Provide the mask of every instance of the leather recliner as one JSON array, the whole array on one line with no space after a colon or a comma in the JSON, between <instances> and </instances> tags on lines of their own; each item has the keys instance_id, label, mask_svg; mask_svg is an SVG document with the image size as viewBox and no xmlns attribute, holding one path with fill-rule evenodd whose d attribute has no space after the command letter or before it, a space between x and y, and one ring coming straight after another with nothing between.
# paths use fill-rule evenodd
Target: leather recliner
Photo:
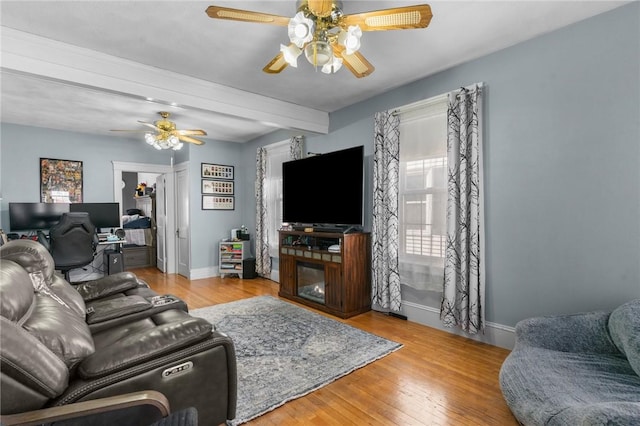
<instances>
[{"instance_id":1,"label":"leather recliner","mask_svg":"<svg viewBox=\"0 0 640 426\"><path fill-rule=\"evenodd\" d=\"M130 272L122 272L73 286L56 272L53 257L43 245L27 239L13 240L0 248L0 258L14 261L26 269L34 279L37 277L45 291L49 290L62 299L80 315L86 315L86 320L92 333L109 328L114 325L126 323L134 319L145 318L153 314L169 309L180 309L188 313L188 306L180 299L171 295L160 295L151 289L148 284Z\"/></svg>"},{"instance_id":2,"label":"leather recliner","mask_svg":"<svg viewBox=\"0 0 640 426\"><path fill-rule=\"evenodd\" d=\"M43 285L42 271L30 272L14 261L3 258L0 263L0 405L2 414L10 414L150 389L162 392L169 400L173 409L196 407L201 424L220 424L235 417L236 399L236 361L233 343L229 337L213 329L211 324L180 309L169 309L123 323L113 323L108 327L92 332L87 324L81 297L64 298L53 290L54 285Z\"/></svg>"}]
</instances>

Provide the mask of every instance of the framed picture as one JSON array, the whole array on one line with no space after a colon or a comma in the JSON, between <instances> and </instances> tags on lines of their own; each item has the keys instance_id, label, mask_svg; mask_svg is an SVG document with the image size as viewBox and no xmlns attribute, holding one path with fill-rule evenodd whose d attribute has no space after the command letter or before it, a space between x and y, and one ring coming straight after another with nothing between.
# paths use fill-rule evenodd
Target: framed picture
<instances>
[{"instance_id":1,"label":"framed picture","mask_svg":"<svg viewBox=\"0 0 640 426\"><path fill-rule=\"evenodd\" d=\"M202 194L210 194L233 195L234 193L234 181L218 180L214 180L202 179Z\"/></svg>"},{"instance_id":2,"label":"framed picture","mask_svg":"<svg viewBox=\"0 0 640 426\"><path fill-rule=\"evenodd\" d=\"M234 180L234 166L214 164L205 163L201 163L201 178Z\"/></svg>"},{"instance_id":3,"label":"framed picture","mask_svg":"<svg viewBox=\"0 0 640 426\"><path fill-rule=\"evenodd\" d=\"M40 201L46 203L83 203L83 161L78 161L44 158L40 158Z\"/></svg>"},{"instance_id":4,"label":"framed picture","mask_svg":"<svg viewBox=\"0 0 640 426\"><path fill-rule=\"evenodd\" d=\"M207 195L202 195L202 210L234 210L234 196Z\"/></svg>"}]
</instances>

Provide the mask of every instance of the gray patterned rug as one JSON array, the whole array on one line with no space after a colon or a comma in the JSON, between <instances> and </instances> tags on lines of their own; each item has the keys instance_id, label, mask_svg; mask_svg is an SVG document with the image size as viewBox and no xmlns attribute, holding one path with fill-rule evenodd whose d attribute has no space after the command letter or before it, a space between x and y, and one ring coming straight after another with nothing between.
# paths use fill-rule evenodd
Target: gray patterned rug
<instances>
[{"instance_id":1,"label":"gray patterned rug","mask_svg":"<svg viewBox=\"0 0 640 426\"><path fill-rule=\"evenodd\" d=\"M193 310L191 315L206 319L233 339L237 355L238 393L237 418L230 425L236 425L246 422L290 401L313 391L402 347L402 345L374 335L270 296L260 296L234 302Z\"/></svg>"}]
</instances>

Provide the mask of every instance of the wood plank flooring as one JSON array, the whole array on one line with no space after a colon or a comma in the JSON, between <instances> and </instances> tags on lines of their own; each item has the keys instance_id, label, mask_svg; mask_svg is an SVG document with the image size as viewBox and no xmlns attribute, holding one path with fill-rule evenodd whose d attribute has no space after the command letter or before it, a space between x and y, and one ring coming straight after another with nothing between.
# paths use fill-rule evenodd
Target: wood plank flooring
<instances>
[{"instance_id":1,"label":"wood plank flooring","mask_svg":"<svg viewBox=\"0 0 640 426\"><path fill-rule=\"evenodd\" d=\"M334 319L403 344L403 348L308 395L290 402L248 423L247 426L270 425L517 425L501 394L498 382L499 368L509 351L407 321L400 320L377 312L369 312L346 320ZM160 273L156 268L142 268L131 271L149 283L154 290L175 295L185 300L190 309L194 309L260 295L270 295L277 297L278 283L263 279L211 278L191 281L179 275Z\"/></svg>"}]
</instances>

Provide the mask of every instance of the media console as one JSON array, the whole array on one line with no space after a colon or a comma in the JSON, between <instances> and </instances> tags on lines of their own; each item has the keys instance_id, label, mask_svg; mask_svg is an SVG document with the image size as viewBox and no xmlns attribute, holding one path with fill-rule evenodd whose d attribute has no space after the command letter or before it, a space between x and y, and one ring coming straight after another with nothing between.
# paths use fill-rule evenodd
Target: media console
<instances>
[{"instance_id":1,"label":"media console","mask_svg":"<svg viewBox=\"0 0 640 426\"><path fill-rule=\"evenodd\" d=\"M356 233L343 233L288 231L279 231L279 247L280 259L279 263L280 281L279 296L304 304L342 318L348 318L370 310L371 302L371 259L370 234L362 232Z\"/></svg>"}]
</instances>

